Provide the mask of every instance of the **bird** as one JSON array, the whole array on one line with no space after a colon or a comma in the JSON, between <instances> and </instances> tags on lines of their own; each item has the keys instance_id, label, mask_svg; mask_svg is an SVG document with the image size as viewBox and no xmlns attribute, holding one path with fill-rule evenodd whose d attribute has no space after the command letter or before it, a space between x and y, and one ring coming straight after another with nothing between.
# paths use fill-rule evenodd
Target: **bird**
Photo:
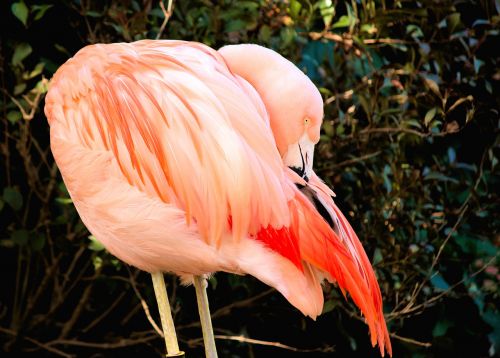
<instances>
[{"instance_id":1,"label":"bird","mask_svg":"<svg viewBox=\"0 0 500 358\"><path fill-rule=\"evenodd\" d=\"M45 112L50 128L51 150L76 209L87 228L111 253L126 263L148 272L171 272L188 281L194 277L220 271L236 274L249 274L277 290L297 309L313 319L322 313L324 302L322 284L325 280L337 284L345 297L349 295L360 310L367 324L372 346L378 344L381 355L393 353L383 312L381 292L373 269L357 235L334 201L335 194L313 171L314 147L318 143L324 114L322 97L315 85L298 67L273 50L254 44L229 45L216 50L201 43L177 40L141 40L130 43L95 44L85 47L60 67L52 78L45 102Z\"/></svg>"}]
</instances>

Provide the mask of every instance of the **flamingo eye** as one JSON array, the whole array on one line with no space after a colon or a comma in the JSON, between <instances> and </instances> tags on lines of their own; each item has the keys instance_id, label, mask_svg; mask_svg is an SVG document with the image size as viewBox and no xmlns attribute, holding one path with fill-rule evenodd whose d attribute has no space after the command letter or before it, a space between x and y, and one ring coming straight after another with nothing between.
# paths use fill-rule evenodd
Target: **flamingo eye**
<instances>
[{"instance_id":1,"label":"flamingo eye","mask_svg":"<svg viewBox=\"0 0 500 358\"><path fill-rule=\"evenodd\" d=\"M304 119L304 124L306 125L310 123L310 119L307 117L305 118Z\"/></svg>"}]
</instances>

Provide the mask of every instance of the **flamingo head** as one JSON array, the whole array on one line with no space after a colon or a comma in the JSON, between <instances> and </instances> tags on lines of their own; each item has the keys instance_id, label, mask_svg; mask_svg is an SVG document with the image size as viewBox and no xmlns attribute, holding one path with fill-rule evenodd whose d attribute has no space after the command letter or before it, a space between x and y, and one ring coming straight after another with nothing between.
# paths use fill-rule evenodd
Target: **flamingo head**
<instances>
[{"instance_id":1,"label":"flamingo head","mask_svg":"<svg viewBox=\"0 0 500 358\"><path fill-rule=\"evenodd\" d=\"M246 44L225 46L219 50L231 71L248 81L256 90L262 99L269 115L270 123L278 149L285 164L293 170L306 181L311 177L315 144L319 141L323 114L323 102L319 91L309 78L292 63L274 51L257 45Z\"/></svg>"}]
</instances>

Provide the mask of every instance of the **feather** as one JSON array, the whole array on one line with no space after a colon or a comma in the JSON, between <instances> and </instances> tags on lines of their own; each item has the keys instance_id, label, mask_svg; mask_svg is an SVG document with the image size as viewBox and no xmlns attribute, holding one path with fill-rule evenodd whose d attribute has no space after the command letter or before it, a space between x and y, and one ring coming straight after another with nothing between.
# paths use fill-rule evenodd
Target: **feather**
<instances>
[{"instance_id":1,"label":"feather","mask_svg":"<svg viewBox=\"0 0 500 358\"><path fill-rule=\"evenodd\" d=\"M378 343L382 356L385 348L392 357L392 349L382 309L382 298L379 286L370 262L357 236L348 221L335 204L331 195L333 192L314 174L307 184L309 194L312 198L308 197L301 192L296 197L302 205L303 215L303 222L298 224L305 231L300 234L301 240L301 249L306 260L310 257L314 260L314 265L328 272L342 290L350 293L353 300L361 310L370 329L372 345ZM314 199L319 201L323 209L331 216L329 221L324 218L325 213L313 212ZM332 228L331 222L335 223Z\"/></svg>"}]
</instances>

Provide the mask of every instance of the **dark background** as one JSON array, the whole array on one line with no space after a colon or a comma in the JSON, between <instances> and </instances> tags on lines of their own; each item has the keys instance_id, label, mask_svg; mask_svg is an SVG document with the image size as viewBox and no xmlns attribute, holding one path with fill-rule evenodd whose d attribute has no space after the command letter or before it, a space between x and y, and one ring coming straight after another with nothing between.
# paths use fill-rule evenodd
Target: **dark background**
<instances>
[{"instance_id":1,"label":"dark background","mask_svg":"<svg viewBox=\"0 0 500 358\"><path fill-rule=\"evenodd\" d=\"M314 169L337 191L337 202L353 223L379 276L395 357L485 357L499 355L500 341L498 249L499 209L499 5L498 1L383 1L363 0L339 1L177 1L164 31L159 31L165 16L157 1L23 1L0 2L0 116L0 284L0 349L7 355L118 357L133 355L160 356L164 344L147 319L142 302L150 307L152 319L159 321L149 275L121 263L90 238L68 196L49 150L48 126L43 111L47 81L58 67L82 47L90 43L128 41L157 37L199 41L216 48L229 43L252 42L271 47L296 63L318 85L325 101L325 117ZM210 280L209 295L220 357L306 356L311 357L378 356L370 346L366 328L357 310L334 286L326 285L324 314L315 322L304 317L277 293L255 279L219 273ZM181 347L193 358L204 355L193 287L181 287L175 277L166 278ZM284 348L230 340L237 336L289 346Z\"/></svg>"}]
</instances>

